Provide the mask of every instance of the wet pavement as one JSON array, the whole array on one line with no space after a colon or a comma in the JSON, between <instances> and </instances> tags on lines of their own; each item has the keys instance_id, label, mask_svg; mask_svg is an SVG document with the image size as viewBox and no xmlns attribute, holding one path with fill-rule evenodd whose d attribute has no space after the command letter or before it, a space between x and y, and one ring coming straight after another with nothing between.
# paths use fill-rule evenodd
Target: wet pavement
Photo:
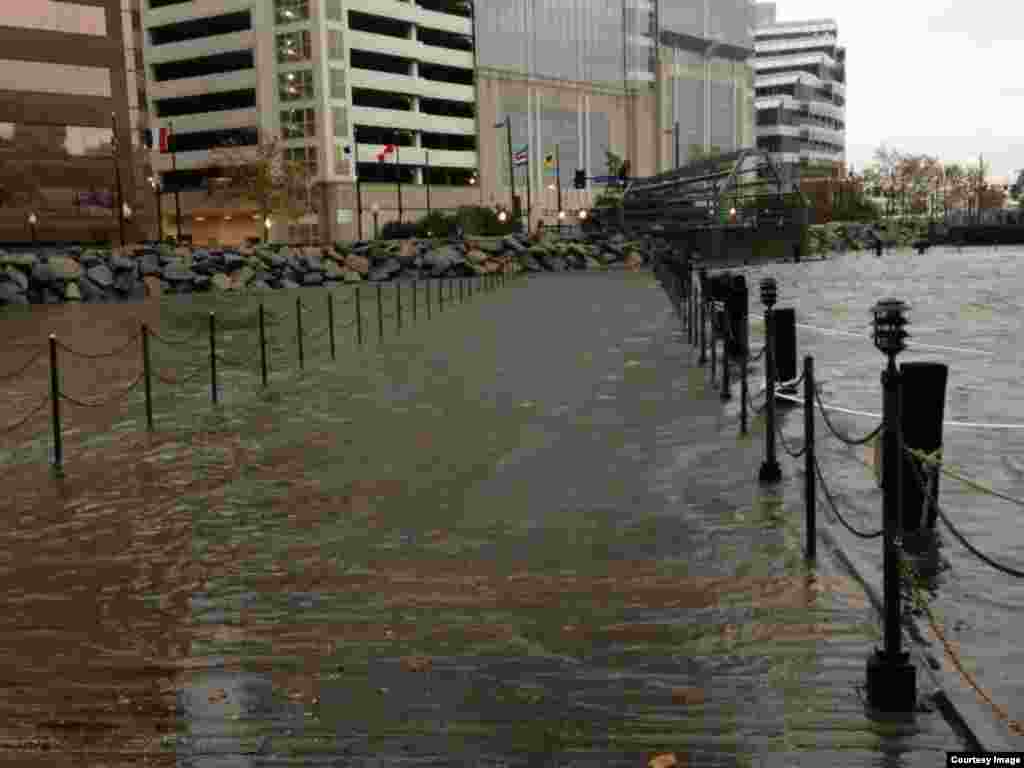
<instances>
[{"instance_id":1,"label":"wet pavement","mask_svg":"<svg viewBox=\"0 0 1024 768\"><path fill-rule=\"evenodd\" d=\"M445 310L385 338L358 351L350 329L339 336L338 361L330 362L323 339L308 348L306 373L295 372L288 298L273 297L274 379L269 393L259 394L252 332L256 300L243 298L99 308L88 324L55 312L45 322L84 347L97 327L108 350L132 331L128 311L181 340L199 333L212 306L225 330L222 406L213 409L205 376L158 391L156 433L147 435L139 392L105 409L70 409L65 479L56 481L46 467L45 414L36 436L1 439L4 528L0 535L0 604L7 619L0 634L0 759L11 764L230 766L299 765L643 766L657 754L675 753L680 765L934 766L960 744L936 711L922 711L905 723L869 719L863 705L864 664L880 633L862 590L824 554L813 572L803 562L801 488L791 479L767 493L754 482L762 455L759 422L740 438L735 405L723 406L650 273L548 275L527 279ZM64 381L88 393L135 374L128 354L101 374L84 365ZM166 379L203 359L201 342L160 353ZM323 328L322 292L302 291L312 309L307 330ZM43 364L18 390L25 398L46 384ZM23 342L43 338L26 316ZM363 294L368 319L376 298Z\"/></svg>"}]
</instances>

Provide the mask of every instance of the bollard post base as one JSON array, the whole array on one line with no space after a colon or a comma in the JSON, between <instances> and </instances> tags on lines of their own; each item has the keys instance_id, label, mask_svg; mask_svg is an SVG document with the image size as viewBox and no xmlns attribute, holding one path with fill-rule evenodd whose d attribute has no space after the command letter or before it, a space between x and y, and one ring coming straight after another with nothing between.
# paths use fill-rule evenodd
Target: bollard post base
<instances>
[{"instance_id":1,"label":"bollard post base","mask_svg":"<svg viewBox=\"0 0 1024 768\"><path fill-rule=\"evenodd\" d=\"M781 468L777 461L764 461L759 470L758 479L760 484L768 484L780 482L782 475Z\"/></svg>"},{"instance_id":2,"label":"bollard post base","mask_svg":"<svg viewBox=\"0 0 1024 768\"><path fill-rule=\"evenodd\" d=\"M868 705L875 710L890 713L911 713L915 711L917 700L916 677L916 668L909 660L909 653L901 652L893 658L878 648L868 658L866 668Z\"/></svg>"}]
</instances>

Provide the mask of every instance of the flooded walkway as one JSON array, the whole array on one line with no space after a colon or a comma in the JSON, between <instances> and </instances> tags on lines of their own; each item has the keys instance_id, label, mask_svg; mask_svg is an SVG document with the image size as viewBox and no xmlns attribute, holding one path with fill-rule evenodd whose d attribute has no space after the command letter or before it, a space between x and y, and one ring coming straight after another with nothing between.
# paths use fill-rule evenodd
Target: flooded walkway
<instances>
[{"instance_id":1,"label":"flooded walkway","mask_svg":"<svg viewBox=\"0 0 1024 768\"><path fill-rule=\"evenodd\" d=\"M223 408L213 411L202 384L163 404L157 432L149 437L134 403L107 433L69 451L66 479L55 482L39 460L2 468L4 528L0 534L0 681L0 755L20 766L50 765L57 753L79 765L270 766L644 766L656 755L674 754L679 766L934 766L960 744L937 712L922 712L906 723L875 723L865 715L862 690L866 657L881 637L864 593L823 555L815 573L802 563L802 500L792 481L769 493L758 490L759 426L740 439L735 409L722 406L649 273L544 275L474 299L363 352L345 347L333 365L321 355L304 374L277 379L270 396L255 395L259 381L245 370L228 375Z\"/></svg>"}]
</instances>

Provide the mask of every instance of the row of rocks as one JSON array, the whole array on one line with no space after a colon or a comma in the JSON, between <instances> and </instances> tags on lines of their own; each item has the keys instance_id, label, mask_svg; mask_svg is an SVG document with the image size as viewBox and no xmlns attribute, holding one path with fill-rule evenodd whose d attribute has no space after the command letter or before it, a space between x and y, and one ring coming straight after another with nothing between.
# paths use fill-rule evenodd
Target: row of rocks
<instances>
[{"instance_id":1,"label":"row of rocks","mask_svg":"<svg viewBox=\"0 0 1024 768\"><path fill-rule=\"evenodd\" d=\"M428 240L377 241L319 247L262 246L227 250L150 245L108 251L71 246L66 249L11 253L0 250L0 305L73 301L104 302L141 299L165 294L274 290L343 282L437 279L497 273L559 271L622 267L636 269L649 262L658 248L651 240L628 242L622 235L573 241L532 241L519 235L502 238L486 238L439 242Z\"/></svg>"}]
</instances>

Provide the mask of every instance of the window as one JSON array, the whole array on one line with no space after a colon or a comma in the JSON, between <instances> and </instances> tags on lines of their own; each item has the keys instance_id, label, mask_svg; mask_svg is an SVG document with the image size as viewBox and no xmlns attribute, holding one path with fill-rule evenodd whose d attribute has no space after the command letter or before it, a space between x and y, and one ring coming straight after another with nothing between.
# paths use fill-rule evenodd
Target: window
<instances>
[{"instance_id":1,"label":"window","mask_svg":"<svg viewBox=\"0 0 1024 768\"><path fill-rule=\"evenodd\" d=\"M314 243L319 243L319 228L317 223L310 224L293 224L288 226L288 241L293 244Z\"/></svg>"},{"instance_id":2,"label":"window","mask_svg":"<svg viewBox=\"0 0 1024 768\"><path fill-rule=\"evenodd\" d=\"M345 60L344 43L343 35L340 30L328 29L328 54L330 60L341 61Z\"/></svg>"},{"instance_id":3,"label":"window","mask_svg":"<svg viewBox=\"0 0 1024 768\"><path fill-rule=\"evenodd\" d=\"M330 71L330 92L331 98L338 99L347 99L345 72L344 70L331 68Z\"/></svg>"},{"instance_id":4,"label":"window","mask_svg":"<svg viewBox=\"0 0 1024 768\"><path fill-rule=\"evenodd\" d=\"M344 21L344 19L341 0L326 0L326 19L334 21Z\"/></svg>"},{"instance_id":5,"label":"window","mask_svg":"<svg viewBox=\"0 0 1024 768\"><path fill-rule=\"evenodd\" d=\"M275 0L275 20L277 24L286 24L310 19L309 18L309 0Z\"/></svg>"},{"instance_id":6,"label":"window","mask_svg":"<svg viewBox=\"0 0 1024 768\"><path fill-rule=\"evenodd\" d=\"M313 98L314 94L313 79L313 73L309 70L298 71L279 74L279 97L281 101L294 101Z\"/></svg>"},{"instance_id":7,"label":"window","mask_svg":"<svg viewBox=\"0 0 1024 768\"><path fill-rule=\"evenodd\" d=\"M282 135L284 139L293 139L310 138L316 136L316 110L308 109L294 109L282 111L280 117Z\"/></svg>"},{"instance_id":8,"label":"window","mask_svg":"<svg viewBox=\"0 0 1024 768\"><path fill-rule=\"evenodd\" d=\"M308 176L315 176L317 173L317 148L313 146L286 148L284 156L286 161L302 163L305 167Z\"/></svg>"},{"instance_id":9,"label":"window","mask_svg":"<svg viewBox=\"0 0 1024 768\"><path fill-rule=\"evenodd\" d=\"M312 55L311 36L308 30L299 31L297 32L277 34L277 59L279 63L284 63L310 60Z\"/></svg>"},{"instance_id":10,"label":"window","mask_svg":"<svg viewBox=\"0 0 1024 768\"><path fill-rule=\"evenodd\" d=\"M348 136L349 132L349 128L347 120L347 109L343 107L332 107L333 127L333 131L335 138L344 138Z\"/></svg>"}]
</instances>

